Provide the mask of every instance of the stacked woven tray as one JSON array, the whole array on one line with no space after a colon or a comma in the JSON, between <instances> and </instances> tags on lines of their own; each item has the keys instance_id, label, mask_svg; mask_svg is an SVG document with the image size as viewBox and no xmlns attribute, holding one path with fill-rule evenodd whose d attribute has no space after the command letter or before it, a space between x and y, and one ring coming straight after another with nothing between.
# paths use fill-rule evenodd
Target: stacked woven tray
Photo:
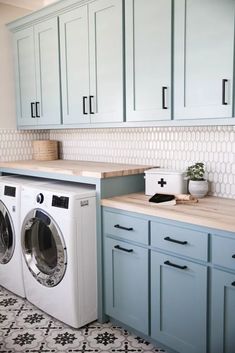
<instances>
[{"instance_id":1,"label":"stacked woven tray","mask_svg":"<svg viewBox=\"0 0 235 353\"><path fill-rule=\"evenodd\" d=\"M58 158L58 141L52 140L37 140L33 141L33 159L35 160L48 161L53 160L57 160Z\"/></svg>"}]
</instances>

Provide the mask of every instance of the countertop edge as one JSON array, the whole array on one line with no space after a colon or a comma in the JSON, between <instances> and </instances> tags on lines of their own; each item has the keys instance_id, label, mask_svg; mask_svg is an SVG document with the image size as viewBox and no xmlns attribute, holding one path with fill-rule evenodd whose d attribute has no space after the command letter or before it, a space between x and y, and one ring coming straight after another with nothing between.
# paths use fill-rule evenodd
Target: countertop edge
<instances>
[{"instance_id":1,"label":"countertop edge","mask_svg":"<svg viewBox=\"0 0 235 353\"><path fill-rule=\"evenodd\" d=\"M38 165L36 160L28 160L26 161L0 162L0 172L12 170L17 171L28 171L36 173L44 172L47 173L53 173L63 175L68 175L82 177L86 177L93 178L102 179L125 176L132 175L143 174L145 170L152 168L152 166L142 165L133 165L133 167L129 164L124 164L120 165L119 163L115 164L116 163L101 162L62 160L49 161L38 161ZM86 162L87 162L88 166L85 166ZM77 164L77 170L75 165L73 164ZM68 165L71 163L71 166ZM45 162L44 166L43 162ZM92 165L94 162L94 166Z\"/></svg>"},{"instance_id":2,"label":"countertop edge","mask_svg":"<svg viewBox=\"0 0 235 353\"><path fill-rule=\"evenodd\" d=\"M169 215L169 211L176 207L178 212L181 205L167 206L169 205L163 206L159 206L157 210L153 208L148 208L147 206L143 206L131 204L124 202L114 200L110 199L101 199L101 206L117 209L149 216L167 219L169 220L181 222L214 229L216 230L230 232L235 234L235 229L226 223L220 220L218 222L213 220L208 219L204 219L197 215L190 214L190 216L179 212ZM191 207L189 204L187 207Z\"/></svg>"}]
</instances>

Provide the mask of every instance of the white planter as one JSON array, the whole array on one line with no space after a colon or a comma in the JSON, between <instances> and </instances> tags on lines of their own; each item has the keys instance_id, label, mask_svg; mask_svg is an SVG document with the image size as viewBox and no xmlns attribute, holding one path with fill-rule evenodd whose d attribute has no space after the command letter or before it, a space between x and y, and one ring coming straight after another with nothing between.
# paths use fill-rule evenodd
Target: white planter
<instances>
[{"instance_id":1,"label":"white planter","mask_svg":"<svg viewBox=\"0 0 235 353\"><path fill-rule=\"evenodd\" d=\"M189 182L189 186L188 188L191 195L197 198L203 198L208 192L208 181L204 180L200 181L196 181L190 180Z\"/></svg>"}]
</instances>

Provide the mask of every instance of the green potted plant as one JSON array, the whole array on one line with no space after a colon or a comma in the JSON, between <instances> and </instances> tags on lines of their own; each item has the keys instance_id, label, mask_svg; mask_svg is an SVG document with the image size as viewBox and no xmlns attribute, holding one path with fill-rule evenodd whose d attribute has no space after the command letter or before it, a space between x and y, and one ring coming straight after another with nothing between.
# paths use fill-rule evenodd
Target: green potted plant
<instances>
[{"instance_id":1,"label":"green potted plant","mask_svg":"<svg viewBox=\"0 0 235 353\"><path fill-rule=\"evenodd\" d=\"M205 170L204 163L200 162L198 162L193 165L188 167L187 170L187 176L189 180L189 183L188 188L191 195L197 198L203 198L208 192L208 181L204 179Z\"/></svg>"}]
</instances>

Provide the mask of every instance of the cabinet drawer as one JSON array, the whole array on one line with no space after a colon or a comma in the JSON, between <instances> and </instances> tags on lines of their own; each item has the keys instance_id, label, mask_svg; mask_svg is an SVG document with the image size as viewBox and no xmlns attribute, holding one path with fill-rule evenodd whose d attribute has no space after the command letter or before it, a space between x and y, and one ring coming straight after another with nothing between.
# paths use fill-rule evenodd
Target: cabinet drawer
<instances>
[{"instance_id":1,"label":"cabinet drawer","mask_svg":"<svg viewBox=\"0 0 235 353\"><path fill-rule=\"evenodd\" d=\"M235 239L217 236L213 235L212 238L212 260L213 264L218 265L229 268L233 270L235 270Z\"/></svg>"},{"instance_id":2,"label":"cabinet drawer","mask_svg":"<svg viewBox=\"0 0 235 353\"><path fill-rule=\"evenodd\" d=\"M133 217L107 211L104 211L104 233L120 237L120 238L141 243L148 245L148 221Z\"/></svg>"},{"instance_id":3,"label":"cabinet drawer","mask_svg":"<svg viewBox=\"0 0 235 353\"><path fill-rule=\"evenodd\" d=\"M201 260L206 261L208 260L208 234L206 233L193 230L165 224L156 222L151 222L151 245L167 251L170 251L181 255L190 257Z\"/></svg>"}]
</instances>

